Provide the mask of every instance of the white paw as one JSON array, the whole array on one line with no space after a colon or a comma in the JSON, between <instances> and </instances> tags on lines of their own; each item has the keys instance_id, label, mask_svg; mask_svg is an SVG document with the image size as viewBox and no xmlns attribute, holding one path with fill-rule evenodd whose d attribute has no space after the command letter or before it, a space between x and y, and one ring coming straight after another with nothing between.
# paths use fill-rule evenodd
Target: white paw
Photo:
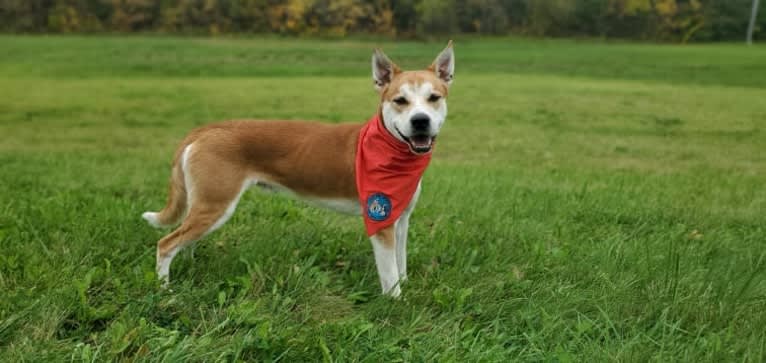
<instances>
[{"instance_id":1,"label":"white paw","mask_svg":"<svg viewBox=\"0 0 766 363\"><path fill-rule=\"evenodd\" d=\"M383 294L393 298L396 299L398 299L401 295L401 290L399 286L398 285L392 288L387 291L384 291Z\"/></svg>"},{"instance_id":2,"label":"white paw","mask_svg":"<svg viewBox=\"0 0 766 363\"><path fill-rule=\"evenodd\" d=\"M158 280L160 281L161 287L162 289L169 290L170 283L169 280L169 274L165 273L164 274L162 270L157 272L158 276Z\"/></svg>"}]
</instances>

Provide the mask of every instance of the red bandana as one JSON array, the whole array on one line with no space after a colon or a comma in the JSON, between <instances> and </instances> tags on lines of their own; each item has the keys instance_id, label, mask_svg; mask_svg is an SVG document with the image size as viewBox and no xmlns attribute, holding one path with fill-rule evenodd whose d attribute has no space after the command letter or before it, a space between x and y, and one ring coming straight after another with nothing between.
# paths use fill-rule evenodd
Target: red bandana
<instances>
[{"instance_id":1,"label":"red bandana","mask_svg":"<svg viewBox=\"0 0 766 363\"><path fill-rule=\"evenodd\" d=\"M384 126L379 115L375 115L362 129L358 141L355 161L356 183L360 202L368 236L372 236L382 228L392 225L407 207L416 191L420 180L431 159L431 153L420 155L414 154L406 143L395 138Z\"/></svg>"}]
</instances>

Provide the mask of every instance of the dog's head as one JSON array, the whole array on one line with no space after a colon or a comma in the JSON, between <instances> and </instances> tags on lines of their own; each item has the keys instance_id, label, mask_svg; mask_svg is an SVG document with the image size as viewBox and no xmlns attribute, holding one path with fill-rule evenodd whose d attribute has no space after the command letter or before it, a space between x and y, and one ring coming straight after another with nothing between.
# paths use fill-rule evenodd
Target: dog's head
<instances>
[{"instance_id":1,"label":"dog's head","mask_svg":"<svg viewBox=\"0 0 766 363\"><path fill-rule=\"evenodd\" d=\"M384 124L387 130L398 139L408 144L412 152L418 154L429 153L447 115L446 97L454 75L454 54L451 40L446 48L438 55L434 61L426 70L414 71L403 71L396 65L379 49L374 52L372 59L372 70L375 87L381 95L381 112Z\"/></svg>"}]
</instances>

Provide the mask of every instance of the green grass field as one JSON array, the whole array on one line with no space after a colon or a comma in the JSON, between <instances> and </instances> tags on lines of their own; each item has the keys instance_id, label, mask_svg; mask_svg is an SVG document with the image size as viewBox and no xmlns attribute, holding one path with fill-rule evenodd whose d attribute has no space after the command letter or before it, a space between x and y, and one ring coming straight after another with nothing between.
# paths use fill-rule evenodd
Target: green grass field
<instances>
[{"instance_id":1,"label":"green grass field","mask_svg":"<svg viewBox=\"0 0 766 363\"><path fill-rule=\"evenodd\" d=\"M0 55L0 361L367 361L487 361L764 362L766 351L766 48L735 45L675 46L511 39L457 39L457 71L449 102L450 114L424 181L424 191L412 221L409 252L410 276L399 301L380 296L373 256L360 219L309 207L299 202L250 191L226 226L174 260L172 291L161 290L154 274L154 244L166 232L148 227L139 214L163 207L172 151L186 132L197 125L233 117L365 121L378 104L369 73L371 48L381 46L404 68L426 67L445 43L293 40L275 38L45 37L1 36Z\"/></svg>"}]
</instances>

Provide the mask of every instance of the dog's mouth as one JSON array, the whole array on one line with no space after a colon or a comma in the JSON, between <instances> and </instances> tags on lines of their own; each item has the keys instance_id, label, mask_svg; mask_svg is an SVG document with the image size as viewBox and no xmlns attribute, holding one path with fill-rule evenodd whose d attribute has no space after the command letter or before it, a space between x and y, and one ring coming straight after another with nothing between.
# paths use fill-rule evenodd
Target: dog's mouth
<instances>
[{"instance_id":1,"label":"dog's mouth","mask_svg":"<svg viewBox=\"0 0 766 363\"><path fill-rule=\"evenodd\" d=\"M432 148L435 137L427 135L414 135L410 137L403 137L408 144L412 152L416 154L424 154L430 152Z\"/></svg>"},{"instance_id":2,"label":"dog's mouth","mask_svg":"<svg viewBox=\"0 0 766 363\"><path fill-rule=\"evenodd\" d=\"M431 151L435 140L437 136L431 136L426 134L422 134L412 135L410 137L404 136L404 134L396 128L397 133L402 137L408 145L411 151L415 154L425 154Z\"/></svg>"}]
</instances>

